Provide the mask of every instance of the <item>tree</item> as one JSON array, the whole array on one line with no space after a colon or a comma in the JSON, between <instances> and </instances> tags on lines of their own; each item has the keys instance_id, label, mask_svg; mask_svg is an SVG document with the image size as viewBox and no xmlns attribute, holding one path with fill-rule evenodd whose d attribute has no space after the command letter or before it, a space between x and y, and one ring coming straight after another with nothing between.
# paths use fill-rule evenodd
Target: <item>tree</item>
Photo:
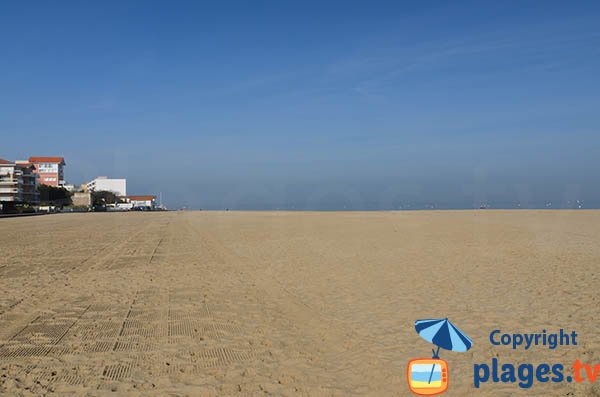
<instances>
[{"instance_id":1,"label":"tree","mask_svg":"<svg viewBox=\"0 0 600 397\"><path fill-rule=\"evenodd\" d=\"M123 202L123 200L118 197L114 192L108 191L91 191L92 199L92 206L102 206L108 204L114 204Z\"/></svg>"},{"instance_id":2,"label":"tree","mask_svg":"<svg viewBox=\"0 0 600 397\"><path fill-rule=\"evenodd\" d=\"M39 193L40 203L50 205L67 205L71 204L71 193L64 188L41 184L36 187Z\"/></svg>"}]
</instances>

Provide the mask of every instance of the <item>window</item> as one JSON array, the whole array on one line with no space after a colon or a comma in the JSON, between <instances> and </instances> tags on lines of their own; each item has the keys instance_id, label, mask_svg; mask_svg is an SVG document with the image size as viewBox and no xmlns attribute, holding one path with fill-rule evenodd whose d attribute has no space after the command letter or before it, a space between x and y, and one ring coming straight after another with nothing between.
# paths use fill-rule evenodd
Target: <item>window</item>
<instances>
[{"instance_id":1,"label":"window","mask_svg":"<svg viewBox=\"0 0 600 397\"><path fill-rule=\"evenodd\" d=\"M41 163L39 166L39 172L42 173L53 173L58 172L58 166L57 164L47 163Z\"/></svg>"}]
</instances>

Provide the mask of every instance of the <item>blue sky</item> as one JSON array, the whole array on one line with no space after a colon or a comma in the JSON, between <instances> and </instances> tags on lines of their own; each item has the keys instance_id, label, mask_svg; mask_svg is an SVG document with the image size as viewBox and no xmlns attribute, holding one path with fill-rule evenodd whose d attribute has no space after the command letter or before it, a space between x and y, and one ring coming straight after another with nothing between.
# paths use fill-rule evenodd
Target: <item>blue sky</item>
<instances>
[{"instance_id":1,"label":"blue sky","mask_svg":"<svg viewBox=\"0 0 600 397\"><path fill-rule=\"evenodd\" d=\"M64 155L67 161L66 176L70 183L80 183L100 175L128 178L128 193L161 193L170 207L213 208L380 209L397 208L498 206L543 206L546 202L565 207L583 199L586 206L600 206L600 155L600 2L412 2L152 2L148 1L58 2L1 2L0 6L0 158L19 159L34 155Z\"/></svg>"}]
</instances>

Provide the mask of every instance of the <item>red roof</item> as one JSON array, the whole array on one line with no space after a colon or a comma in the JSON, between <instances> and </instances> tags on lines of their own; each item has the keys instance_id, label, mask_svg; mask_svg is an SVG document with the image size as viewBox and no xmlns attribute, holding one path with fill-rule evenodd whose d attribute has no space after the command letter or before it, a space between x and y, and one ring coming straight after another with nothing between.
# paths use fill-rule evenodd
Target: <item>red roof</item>
<instances>
[{"instance_id":1,"label":"red roof","mask_svg":"<svg viewBox=\"0 0 600 397\"><path fill-rule=\"evenodd\" d=\"M64 159L63 157L29 157L29 162L32 163L52 163L65 164Z\"/></svg>"},{"instance_id":2,"label":"red roof","mask_svg":"<svg viewBox=\"0 0 600 397\"><path fill-rule=\"evenodd\" d=\"M155 198L155 196L151 195L139 195L137 196L127 196L128 199L136 201L141 201L154 200Z\"/></svg>"},{"instance_id":3,"label":"red roof","mask_svg":"<svg viewBox=\"0 0 600 397\"><path fill-rule=\"evenodd\" d=\"M0 158L0 164L13 164L13 162Z\"/></svg>"}]
</instances>

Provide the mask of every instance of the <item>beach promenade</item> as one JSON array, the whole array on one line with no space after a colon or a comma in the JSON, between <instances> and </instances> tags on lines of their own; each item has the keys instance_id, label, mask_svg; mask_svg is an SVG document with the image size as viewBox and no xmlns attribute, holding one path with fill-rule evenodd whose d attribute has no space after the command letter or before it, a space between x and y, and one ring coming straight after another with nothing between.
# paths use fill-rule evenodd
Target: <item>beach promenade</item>
<instances>
[{"instance_id":1,"label":"beach promenade","mask_svg":"<svg viewBox=\"0 0 600 397\"><path fill-rule=\"evenodd\" d=\"M449 396L468 396L473 394L473 364L492 361L570 363L576 359L600 364L600 338L596 327L600 312L600 211L484 211L344 212L187 212L63 214L35 217L0 219L0 395L123 395L187 395L388 396L408 395L405 366L411 358L431 357L431 346L414 332L415 319L448 317L473 339L473 348L466 353L440 352L451 368ZM578 331L579 344L568 348L519 350L489 344L490 331L529 333L562 329ZM589 383L539 384L527 391L514 384L486 383L476 393L485 396L529 396L600 395L600 388Z\"/></svg>"}]
</instances>

